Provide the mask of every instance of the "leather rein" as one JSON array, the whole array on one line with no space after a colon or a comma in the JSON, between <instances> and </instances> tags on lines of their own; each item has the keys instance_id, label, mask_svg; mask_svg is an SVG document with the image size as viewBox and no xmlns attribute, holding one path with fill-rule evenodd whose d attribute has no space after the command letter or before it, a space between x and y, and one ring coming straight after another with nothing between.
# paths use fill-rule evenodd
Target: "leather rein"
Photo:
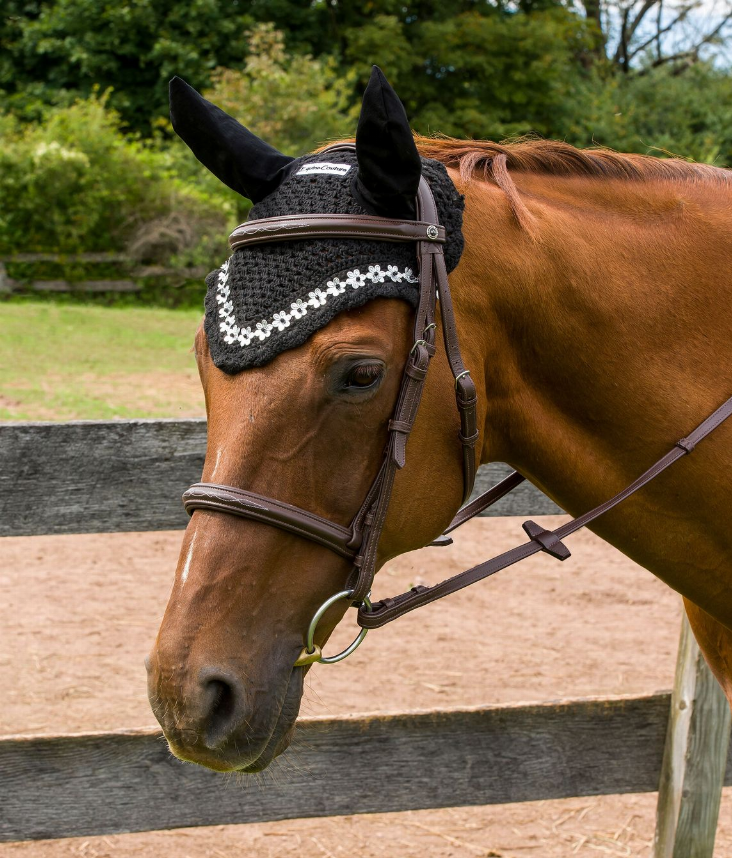
<instances>
[{"instance_id":1,"label":"leather rein","mask_svg":"<svg viewBox=\"0 0 732 858\"><path fill-rule=\"evenodd\" d=\"M528 520L523 526L529 541L432 587L416 586L406 593L371 604L368 597L376 573L377 551L390 502L395 474L406 462L406 444L416 418L430 362L435 353L436 313L439 307L446 355L455 381L456 402L461 424L459 435L463 459L463 506L446 530L432 545L448 545L453 541L446 535L502 498L526 479L516 471L468 504L476 477L475 444L479 436L476 414L477 390L462 360L443 250L446 238L429 185L422 176L417 192L417 221L404 221L369 215L295 215L260 219L239 225L229 237L232 250L265 242L337 237L416 243L419 271L419 299L415 315L413 344L407 359L393 416L388 425L388 439L381 467L348 529L293 505L233 486L210 483L196 483L183 494L184 507L190 515L197 509L219 511L271 525L318 543L353 562L346 589L329 598L313 617L306 636L306 644L294 665L301 666L317 661L331 663L346 657L360 644L368 629L380 627L415 609L476 582L540 551L563 561L571 554L561 541L622 502L695 447L708 434L732 414L732 397L623 491L601 505L551 532ZM344 597L357 609L361 633L347 649L333 657L325 657L313 640L317 624L329 606ZM352 149L352 144L341 144L327 150Z\"/></svg>"}]
</instances>

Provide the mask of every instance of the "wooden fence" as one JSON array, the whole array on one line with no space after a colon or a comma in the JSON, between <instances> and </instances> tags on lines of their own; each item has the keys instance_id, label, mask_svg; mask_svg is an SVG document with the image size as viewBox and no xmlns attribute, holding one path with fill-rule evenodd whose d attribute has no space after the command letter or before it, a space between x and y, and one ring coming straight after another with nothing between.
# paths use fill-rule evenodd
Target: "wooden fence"
<instances>
[{"instance_id":1,"label":"wooden fence","mask_svg":"<svg viewBox=\"0 0 732 858\"><path fill-rule=\"evenodd\" d=\"M20 253L0 259L0 293L10 293L29 289L38 292L136 292L142 289L142 280L149 278L174 278L183 283L192 280L199 280L207 274L209 269L204 266L184 268L172 268L161 266L141 266L136 261L124 254L114 253L85 253L64 255L55 253ZM41 263L43 262L90 265L113 264L121 267L129 275L124 279L87 279L79 280L41 279L34 278L16 279L10 278L6 269L6 264L20 263Z\"/></svg>"},{"instance_id":2,"label":"wooden fence","mask_svg":"<svg viewBox=\"0 0 732 858\"><path fill-rule=\"evenodd\" d=\"M277 783L231 783L219 775L172 759L158 731L149 730L53 736L12 736L0 738L0 841L93 835L205 825L512 802L659 790L655 858L712 858L722 784L732 785L732 758L728 758L730 723L727 703L710 674L685 623L682 632L674 691L655 695L344 718L310 718L299 721L295 766ZM182 490L200 477L206 434L205 421L138 421L0 424L0 536L170 529L184 527L187 519L179 500ZM560 511L551 501L525 483L488 512L492 515L541 515ZM481 491L507 472L501 464L482 467L475 491Z\"/></svg>"}]
</instances>

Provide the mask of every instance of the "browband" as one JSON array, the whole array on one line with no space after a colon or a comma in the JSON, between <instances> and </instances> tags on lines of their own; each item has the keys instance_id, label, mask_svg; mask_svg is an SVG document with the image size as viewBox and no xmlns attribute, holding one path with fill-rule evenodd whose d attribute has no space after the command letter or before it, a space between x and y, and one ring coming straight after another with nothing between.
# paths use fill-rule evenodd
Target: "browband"
<instances>
[{"instance_id":1,"label":"browband","mask_svg":"<svg viewBox=\"0 0 732 858\"><path fill-rule=\"evenodd\" d=\"M309 214L283 216L258 219L241 224L230 234L229 241L232 251L246 246L275 241L341 237L397 242L429 241L445 244L445 228L436 222L416 221L402 221L367 215L336 215Z\"/></svg>"}]
</instances>

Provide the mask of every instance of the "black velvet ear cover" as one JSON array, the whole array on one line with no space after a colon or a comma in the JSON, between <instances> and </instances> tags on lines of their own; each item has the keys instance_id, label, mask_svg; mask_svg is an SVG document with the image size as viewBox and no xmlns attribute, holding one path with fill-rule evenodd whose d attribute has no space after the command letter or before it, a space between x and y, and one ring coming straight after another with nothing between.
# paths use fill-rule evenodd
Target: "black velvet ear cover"
<instances>
[{"instance_id":1,"label":"black velvet ear cover","mask_svg":"<svg viewBox=\"0 0 732 858\"><path fill-rule=\"evenodd\" d=\"M358 171L354 189L363 205L377 214L398 217L416 218L415 199L421 173L421 162L403 105L379 68L373 65L369 82L365 91L356 136Z\"/></svg>"},{"instance_id":2,"label":"black velvet ear cover","mask_svg":"<svg viewBox=\"0 0 732 858\"><path fill-rule=\"evenodd\" d=\"M200 162L230 188L256 203L279 186L295 159L280 152L259 138L222 110L208 101L179 77L174 77L169 83L170 116L175 131L189 147Z\"/></svg>"}]
</instances>

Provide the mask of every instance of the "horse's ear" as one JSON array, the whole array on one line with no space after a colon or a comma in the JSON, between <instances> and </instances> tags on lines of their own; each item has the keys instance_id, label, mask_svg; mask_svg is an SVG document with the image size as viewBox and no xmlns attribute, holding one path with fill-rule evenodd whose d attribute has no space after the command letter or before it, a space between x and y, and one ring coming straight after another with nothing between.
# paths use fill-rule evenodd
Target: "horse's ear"
<instances>
[{"instance_id":1,"label":"horse's ear","mask_svg":"<svg viewBox=\"0 0 732 858\"><path fill-rule=\"evenodd\" d=\"M415 218L416 214L415 199L421 173L421 162L403 105L379 68L373 65L369 82L365 91L356 136L356 150L358 162L358 174L356 182L356 192L367 209L371 208L380 214Z\"/></svg>"},{"instance_id":2,"label":"horse's ear","mask_svg":"<svg viewBox=\"0 0 732 858\"><path fill-rule=\"evenodd\" d=\"M256 203L276 188L287 174L287 168L295 159L283 154L259 138L222 110L208 101L179 77L174 77L169 85L170 115L173 127L201 163L228 186Z\"/></svg>"}]
</instances>

